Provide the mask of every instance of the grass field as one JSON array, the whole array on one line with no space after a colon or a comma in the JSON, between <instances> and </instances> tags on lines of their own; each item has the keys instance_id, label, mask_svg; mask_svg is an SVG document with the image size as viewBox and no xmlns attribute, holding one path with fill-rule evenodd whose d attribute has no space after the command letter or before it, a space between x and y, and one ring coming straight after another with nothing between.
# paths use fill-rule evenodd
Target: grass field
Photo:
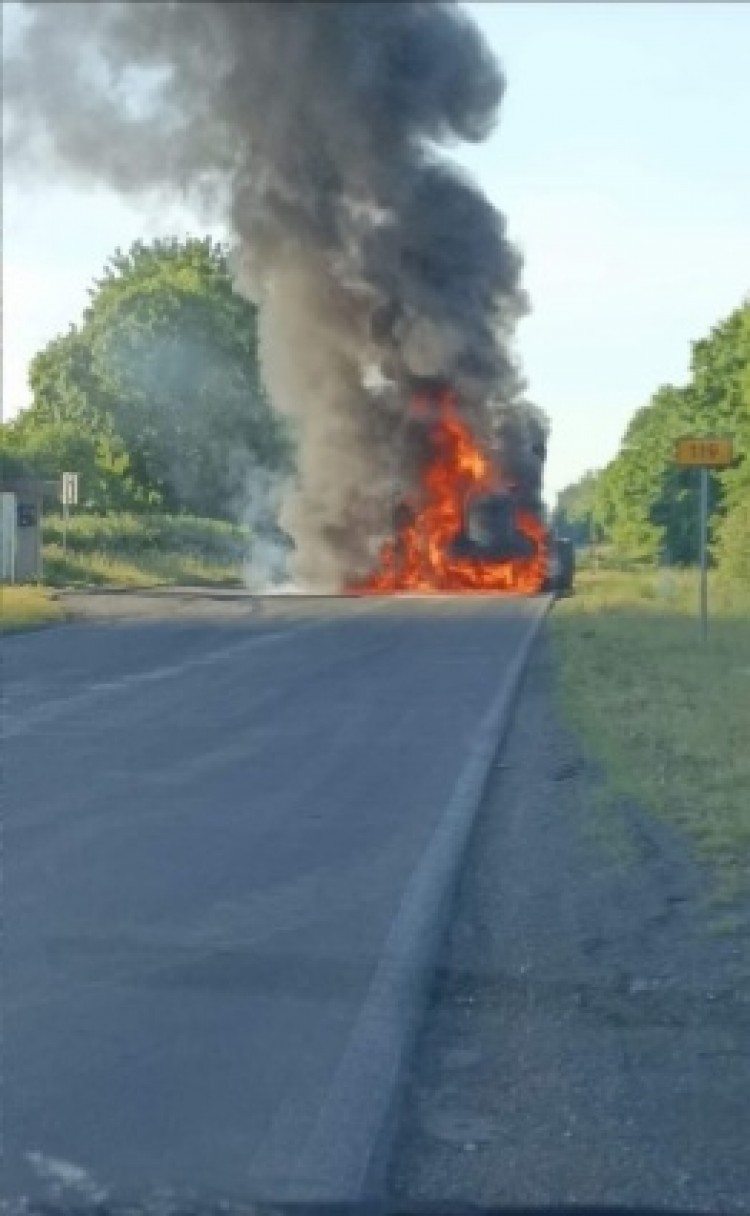
<instances>
[{"instance_id":1,"label":"grass field","mask_svg":"<svg viewBox=\"0 0 750 1216\"><path fill-rule=\"evenodd\" d=\"M45 519L43 539L44 583L53 586L110 585L117 586L148 586L172 584L241 585L243 564L250 541L250 530L226 522L185 516L112 514L105 517L78 513L69 521L64 552L62 520L56 516Z\"/></svg>"},{"instance_id":2,"label":"grass field","mask_svg":"<svg viewBox=\"0 0 750 1216\"><path fill-rule=\"evenodd\" d=\"M698 586L695 572L581 572L575 596L556 605L551 627L559 674L558 691L564 714L582 738L586 751L606 772L606 791L597 815L614 817L618 799L631 798L680 828L693 842L699 855L713 866L717 877L717 899L750 893L750 590L711 583L711 616L708 642L702 642L697 618Z\"/></svg>"},{"instance_id":3,"label":"grass field","mask_svg":"<svg viewBox=\"0 0 750 1216\"><path fill-rule=\"evenodd\" d=\"M0 632L7 633L62 621L65 617L63 608L42 589L30 586L1 586L0 591Z\"/></svg>"}]
</instances>

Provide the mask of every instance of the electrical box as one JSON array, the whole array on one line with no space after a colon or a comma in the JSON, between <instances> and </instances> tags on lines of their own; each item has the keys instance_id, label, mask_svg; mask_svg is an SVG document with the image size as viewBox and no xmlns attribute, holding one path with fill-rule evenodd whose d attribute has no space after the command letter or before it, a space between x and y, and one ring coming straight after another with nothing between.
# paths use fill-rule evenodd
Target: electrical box
<instances>
[{"instance_id":1,"label":"electrical box","mask_svg":"<svg viewBox=\"0 0 750 1216\"><path fill-rule=\"evenodd\" d=\"M5 583L15 583L17 528L17 502L16 495L11 492L2 492L0 499L0 525L1 529L0 544L0 582Z\"/></svg>"},{"instance_id":2,"label":"electrical box","mask_svg":"<svg viewBox=\"0 0 750 1216\"><path fill-rule=\"evenodd\" d=\"M0 485L2 497L2 582L32 582L42 580L42 526L43 506L46 484L40 480L30 479L19 479Z\"/></svg>"}]
</instances>

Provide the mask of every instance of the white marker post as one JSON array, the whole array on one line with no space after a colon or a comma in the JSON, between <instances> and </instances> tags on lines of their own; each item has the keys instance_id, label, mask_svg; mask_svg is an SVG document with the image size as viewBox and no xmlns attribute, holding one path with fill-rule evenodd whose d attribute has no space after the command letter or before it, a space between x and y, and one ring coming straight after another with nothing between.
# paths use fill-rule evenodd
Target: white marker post
<instances>
[{"instance_id":1,"label":"white marker post","mask_svg":"<svg viewBox=\"0 0 750 1216\"><path fill-rule=\"evenodd\" d=\"M700 477L700 504L699 508L700 546L700 609L701 635L704 642L708 639L708 526L709 504L709 468L725 468L733 462L733 440L722 437L682 437L675 442L674 461L682 467L698 467Z\"/></svg>"},{"instance_id":2,"label":"white marker post","mask_svg":"<svg viewBox=\"0 0 750 1216\"><path fill-rule=\"evenodd\" d=\"M79 476L77 472L62 472L61 495L63 511L63 554L67 553L67 529L69 517L69 507L78 503L78 486Z\"/></svg>"}]
</instances>

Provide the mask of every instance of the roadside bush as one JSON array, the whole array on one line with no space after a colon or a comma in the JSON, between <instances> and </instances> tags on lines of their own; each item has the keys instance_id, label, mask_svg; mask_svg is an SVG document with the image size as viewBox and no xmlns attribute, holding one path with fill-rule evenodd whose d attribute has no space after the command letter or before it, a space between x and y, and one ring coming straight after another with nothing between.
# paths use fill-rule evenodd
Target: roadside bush
<instances>
[{"instance_id":1,"label":"roadside bush","mask_svg":"<svg viewBox=\"0 0 750 1216\"><path fill-rule=\"evenodd\" d=\"M736 581L750 588L750 496L739 500L730 509L717 528L717 539L714 549L720 575L725 580Z\"/></svg>"}]
</instances>

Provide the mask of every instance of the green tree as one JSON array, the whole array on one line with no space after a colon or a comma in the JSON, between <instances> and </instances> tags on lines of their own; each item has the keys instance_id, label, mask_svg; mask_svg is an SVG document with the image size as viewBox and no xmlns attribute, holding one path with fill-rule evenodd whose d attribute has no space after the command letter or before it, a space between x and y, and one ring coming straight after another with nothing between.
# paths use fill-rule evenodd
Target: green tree
<instances>
[{"instance_id":1,"label":"green tree","mask_svg":"<svg viewBox=\"0 0 750 1216\"><path fill-rule=\"evenodd\" d=\"M84 430L76 423L68 421L28 424L26 414L19 421L4 428L3 459L3 475L10 477L32 477L57 485L64 470L79 472L80 506L92 511L144 510L160 506L158 500L151 499L131 475L128 455L121 441L103 432ZM51 498L57 499L56 490L51 490Z\"/></svg>"},{"instance_id":2,"label":"green tree","mask_svg":"<svg viewBox=\"0 0 750 1216\"><path fill-rule=\"evenodd\" d=\"M714 431L732 436L735 450L735 461L732 468L719 476L728 507L748 493L748 462L750 458L750 299L725 320L714 328L708 338L694 345L692 365L696 393L705 404L705 410L711 417Z\"/></svg>"},{"instance_id":3,"label":"green tree","mask_svg":"<svg viewBox=\"0 0 750 1216\"><path fill-rule=\"evenodd\" d=\"M117 250L94 285L81 324L51 343L33 359L29 373L34 403L23 419L27 438L37 428L68 424L96 439L95 468L120 476L128 505L231 518L240 515L253 471L287 473L291 467L292 447L289 431L272 410L261 383L257 347L257 313L254 306L234 291L226 249L208 240L138 242L126 253ZM107 510L111 501L111 488L93 478L95 506Z\"/></svg>"},{"instance_id":4,"label":"green tree","mask_svg":"<svg viewBox=\"0 0 750 1216\"><path fill-rule=\"evenodd\" d=\"M33 396L33 406L22 415L22 431L30 435L35 427L51 424L69 423L84 428L100 430L106 424L109 406L91 368L91 335L81 328L71 325L67 333L54 339L32 359L29 370L29 383Z\"/></svg>"},{"instance_id":5,"label":"green tree","mask_svg":"<svg viewBox=\"0 0 750 1216\"><path fill-rule=\"evenodd\" d=\"M738 497L717 526L715 552L720 572L726 578L740 582L750 588L750 485L743 497Z\"/></svg>"},{"instance_id":6,"label":"green tree","mask_svg":"<svg viewBox=\"0 0 750 1216\"><path fill-rule=\"evenodd\" d=\"M750 446L750 304L746 302L692 347L691 378L685 387L664 386L655 393L648 405L636 412L626 432L619 454L601 474L599 489L600 513L612 543L626 557L655 560L660 556L677 563L694 562L698 555L698 477L695 469L680 469L673 460L674 442L682 434L725 434L733 438L737 455L734 467L725 473L710 475L710 508L718 536L724 514L747 497L745 472Z\"/></svg>"},{"instance_id":7,"label":"green tree","mask_svg":"<svg viewBox=\"0 0 750 1216\"><path fill-rule=\"evenodd\" d=\"M589 470L579 480L567 486L559 493L552 520L553 526L557 532L571 539L577 545L587 544L599 537L598 496L600 477L599 471Z\"/></svg>"}]
</instances>

